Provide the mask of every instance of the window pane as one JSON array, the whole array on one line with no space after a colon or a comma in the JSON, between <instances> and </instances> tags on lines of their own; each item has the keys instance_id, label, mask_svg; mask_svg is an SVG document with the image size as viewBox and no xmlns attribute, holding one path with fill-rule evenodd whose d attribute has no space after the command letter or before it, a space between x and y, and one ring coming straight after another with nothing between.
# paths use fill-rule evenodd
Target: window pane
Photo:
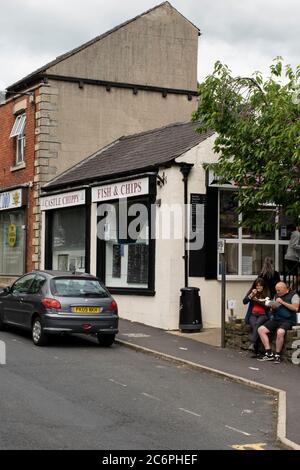
<instances>
[{"instance_id":1,"label":"window pane","mask_svg":"<svg viewBox=\"0 0 300 470\"><path fill-rule=\"evenodd\" d=\"M284 274L287 269L285 269L284 262L284 256L287 250L287 245L279 245L279 272L280 274Z\"/></svg>"},{"instance_id":2,"label":"window pane","mask_svg":"<svg viewBox=\"0 0 300 470\"><path fill-rule=\"evenodd\" d=\"M71 208L54 211L53 217L52 238L52 248L53 258L52 263L53 269L63 271L75 271L85 272L85 207L73 207Z\"/></svg>"},{"instance_id":3,"label":"window pane","mask_svg":"<svg viewBox=\"0 0 300 470\"><path fill-rule=\"evenodd\" d=\"M4 211L0 214L0 273L8 275L20 275L24 273L24 261L25 241L24 218L24 211L22 210Z\"/></svg>"},{"instance_id":4,"label":"window pane","mask_svg":"<svg viewBox=\"0 0 300 470\"><path fill-rule=\"evenodd\" d=\"M11 138L23 134L24 129L25 127L26 117L25 112L24 114L18 115L15 120L10 136Z\"/></svg>"},{"instance_id":5,"label":"window pane","mask_svg":"<svg viewBox=\"0 0 300 470\"><path fill-rule=\"evenodd\" d=\"M220 238L238 238L238 222L237 203L234 198L235 194L233 191L222 191L222 189L219 193L220 201L220 215L219 219L220 223Z\"/></svg>"},{"instance_id":6,"label":"window pane","mask_svg":"<svg viewBox=\"0 0 300 470\"><path fill-rule=\"evenodd\" d=\"M274 245L252 244L242 244L242 275L258 275L261 271L263 262L265 257L270 257L274 260L275 250Z\"/></svg>"},{"instance_id":7,"label":"window pane","mask_svg":"<svg viewBox=\"0 0 300 470\"><path fill-rule=\"evenodd\" d=\"M33 294L40 294L41 292L41 290L46 281L46 278L42 277L44 276L37 275L33 281L33 283L32 283L29 291L28 292L28 293Z\"/></svg>"},{"instance_id":8,"label":"window pane","mask_svg":"<svg viewBox=\"0 0 300 470\"><path fill-rule=\"evenodd\" d=\"M31 284L33 281L35 277L34 273L29 275L25 276L21 279L15 282L13 286L13 293L27 293Z\"/></svg>"},{"instance_id":9,"label":"window pane","mask_svg":"<svg viewBox=\"0 0 300 470\"><path fill-rule=\"evenodd\" d=\"M111 209L106 219L105 227L106 253L106 275L105 284L110 287L123 287L148 288L149 245L149 217L147 204L146 200L134 201L127 201L127 209L123 201L120 206L118 202L111 204ZM127 217L124 217L119 211L127 211ZM122 227L122 220L126 222Z\"/></svg>"},{"instance_id":10,"label":"window pane","mask_svg":"<svg viewBox=\"0 0 300 470\"><path fill-rule=\"evenodd\" d=\"M289 216L280 215L279 222L279 239L282 240L289 240L292 232L294 229L294 225L295 227L298 223L296 218L288 217Z\"/></svg>"},{"instance_id":11,"label":"window pane","mask_svg":"<svg viewBox=\"0 0 300 470\"><path fill-rule=\"evenodd\" d=\"M233 275L237 275L238 273L238 244L234 244L226 243L225 248L226 273L226 274ZM219 273L221 276L222 272L221 265L221 261L219 261Z\"/></svg>"},{"instance_id":12,"label":"window pane","mask_svg":"<svg viewBox=\"0 0 300 470\"><path fill-rule=\"evenodd\" d=\"M101 298L105 298L110 297L108 293L100 283L99 281L92 279L60 278L56 278L51 281L51 291L53 295L61 296L66 297L78 297Z\"/></svg>"},{"instance_id":13,"label":"window pane","mask_svg":"<svg viewBox=\"0 0 300 470\"><path fill-rule=\"evenodd\" d=\"M254 232L251 228L243 228L242 231L242 236L243 238L252 239L273 240L275 240L275 229L269 230L271 231L266 230L262 230L258 232ZM264 210L260 212L262 212L264 216L264 221L274 224L275 222L275 211L273 210Z\"/></svg>"},{"instance_id":14,"label":"window pane","mask_svg":"<svg viewBox=\"0 0 300 470\"><path fill-rule=\"evenodd\" d=\"M24 161L24 156L25 142L25 138L23 135L16 137L16 164L21 163Z\"/></svg>"}]
</instances>

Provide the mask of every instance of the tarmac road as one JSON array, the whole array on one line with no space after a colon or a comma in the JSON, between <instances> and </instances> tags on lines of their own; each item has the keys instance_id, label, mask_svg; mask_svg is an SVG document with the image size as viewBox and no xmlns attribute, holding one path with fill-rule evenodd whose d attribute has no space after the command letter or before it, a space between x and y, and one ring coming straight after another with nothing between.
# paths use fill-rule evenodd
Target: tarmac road
<instances>
[{"instance_id":1,"label":"tarmac road","mask_svg":"<svg viewBox=\"0 0 300 470\"><path fill-rule=\"evenodd\" d=\"M0 449L104 449L185 450L232 449L236 446L249 446L253 449L279 449L274 442L275 428L274 398L270 395L208 374L177 365L128 349L116 344L109 348L100 348L95 340L81 337L59 338L45 348L39 348L33 345L28 334L15 330L0 332L0 340L5 341L7 352L7 364L0 366Z\"/></svg>"}]
</instances>

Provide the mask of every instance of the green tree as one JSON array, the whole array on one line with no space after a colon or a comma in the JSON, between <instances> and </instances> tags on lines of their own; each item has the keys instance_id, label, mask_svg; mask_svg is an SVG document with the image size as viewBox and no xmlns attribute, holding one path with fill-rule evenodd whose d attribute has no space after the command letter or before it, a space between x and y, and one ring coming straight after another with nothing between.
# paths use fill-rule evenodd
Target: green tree
<instances>
[{"instance_id":1,"label":"green tree","mask_svg":"<svg viewBox=\"0 0 300 470\"><path fill-rule=\"evenodd\" d=\"M239 209L243 214L243 225L258 229L270 226L273 222L266 219L266 213L259 210L265 203L275 204L287 215L298 217L300 213L300 65L294 71L290 65L283 66L282 58L277 56L270 68L270 77L263 79L261 72L255 72L252 77L233 77L231 71L226 65L216 62L213 73L207 77L205 81L199 85L199 106L192 119L199 122L198 131L202 132L210 128L215 129L217 137L213 148L218 155L218 162L207 166L215 172L222 181L232 180L239 189L236 193L239 203Z\"/></svg>"}]
</instances>

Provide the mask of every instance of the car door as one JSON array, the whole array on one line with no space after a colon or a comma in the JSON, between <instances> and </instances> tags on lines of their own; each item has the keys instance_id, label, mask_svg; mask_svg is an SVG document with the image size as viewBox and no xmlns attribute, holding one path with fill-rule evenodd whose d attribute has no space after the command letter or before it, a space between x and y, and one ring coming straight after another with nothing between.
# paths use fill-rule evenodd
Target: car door
<instances>
[{"instance_id":1,"label":"car door","mask_svg":"<svg viewBox=\"0 0 300 470\"><path fill-rule=\"evenodd\" d=\"M28 291L36 275L33 273L22 276L12 286L9 293L3 300L3 312L4 322L14 324L20 326L24 326L25 311L28 307L24 302L24 298Z\"/></svg>"},{"instance_id":2,"label":"car door","mask_svg":"<svg viewBox=\"0 0 300 470\"><path fill-rule=\"evenodd\" d=\"M23 307L24 305L23 314L23 320L24 324L27 328L31 328L31 324L32 314L41 312L41 299L44 297L43 292L43 288L46 282L46 277L38 273L33 280L27 292L23 297Z\"/></svg>"}]
</instances>

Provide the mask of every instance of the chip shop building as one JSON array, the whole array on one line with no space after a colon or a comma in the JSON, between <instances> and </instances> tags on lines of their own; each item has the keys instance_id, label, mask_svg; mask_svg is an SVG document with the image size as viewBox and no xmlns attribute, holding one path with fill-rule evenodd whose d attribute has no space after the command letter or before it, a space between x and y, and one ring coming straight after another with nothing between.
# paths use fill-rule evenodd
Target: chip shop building
<instances>
[{"instance_id":1,"label":"chip shop building","mask_svg":"<svg viewBox=\"0 0 300 470\"><path fill-rule=\"evenodd\" d=\"M42 253L41 268L86 272L90 272L100 277L118 301L120 317L165 329L178 329L180 289L187 286L200 288L203 326L207 328L221 327L221 285L219 244L225 241L226 275L226 300L233 300L234 314L242 318L245 314L242 298L259 271L265 256L271 256L275 261L277 269L282 270L283 257L289 237L287 218L281 221L278 230L256 234L238 227L238 215L233 195L236 189L233 184L220 185L212 173L204 170L204 164L215 162L217 158L213 150L215 136L212 131L204 134L196 133L196 123L180 123L118 139L60 175L44 186L41 199L42 221ZM266 207L261 210L272 211L276 215L273 207Z\"/></svg>"}]
</instances>

